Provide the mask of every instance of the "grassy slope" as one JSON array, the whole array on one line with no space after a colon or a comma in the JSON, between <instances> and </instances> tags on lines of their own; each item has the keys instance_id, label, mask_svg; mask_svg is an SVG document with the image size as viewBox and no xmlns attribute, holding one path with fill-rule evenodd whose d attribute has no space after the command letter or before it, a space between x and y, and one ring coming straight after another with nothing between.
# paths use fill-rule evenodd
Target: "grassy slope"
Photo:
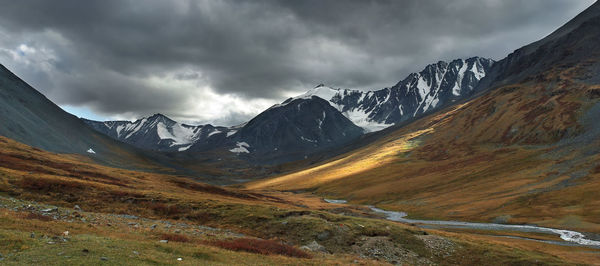
<instances>
[{"instance_id":1,"label":"grassy slope","mask_svg":"<svg viewBox=\"0 0 600 266\"><path fill-rule=\"evenodd\" d=\"M174 176L144 173L105 167L83 162L76 156L54 154L35 149L0 137L0 252L7 263L26 264L38 262L87 264L100 262L99 257L108 257L107 264L161 264L174 263L177 257L184 257L183 263L196 264L347 264L354 261L372 264L377 262L359 258L354 247L371 238L381 239L412 256L403 259L407 264L427 260L435 263L454 264L489 264L496 263L511 264L560 263L573 258L553 256L540 251L538 246L530 246L517 249L504 244L484 244L488 240L466 238L461 234L443 233L457 248L449 255L439 253L425 244L420 238L425 233L419 228L371 218L339 215L333 212L359 213L364 210L327 205L316 199L282 193L263 194L245 190L222 189ZM210 239L230 239L239 237L238 233L265 239L277 239L291 246L305 245L316 239L322 232L329 232L331 236L318 241L332 254L313 253L313 259L306 259L228 251L214 246ZM52 204L60 207L58 218L45 220L36 218L32 209L42 209L35 204ZM189 241L181 243L159 243L160 233L183 234ZM200 234L193 227L199 225L221 228L217 231ZM144 218L136 220L121 218L113 213L136 215ZM68 242L61 242L61 232L70 231ZM85 212L73 210L75 204L79 205ZM159 224L158 228L150 229L151 222ZM178 227L181 222L191 226ZM167 222L174 227L162 226ZM29 237L32 231L36 237Z\"/></svg>"},{"instance_id":2,"label":"grassy slope","mask_svg":"<svg viewBox=\"0 0 600 266\"><path fill-rule=\"evenodd\" d=\"M599 87L575 81L587 63L572 67L553 69L529 82L501 87L464 104L452 107L419 120L362 149L340 156L318 166L268 179L249 183L245 186L250 189L309 190L318 194L347 199L357 203L377 204L382 207L406 211L414 217L491 221L494 217L510 215L510 222L520 223L525 222L600 233L600 199L595 194L600 188L600 170L596 164L599 155L593 149L600 144L594 136L591 140L567 142L563 140L576 140L581 133L588 131L581 121L589 109L599 101L595 94Z\"/></svg>"}]
</instances>

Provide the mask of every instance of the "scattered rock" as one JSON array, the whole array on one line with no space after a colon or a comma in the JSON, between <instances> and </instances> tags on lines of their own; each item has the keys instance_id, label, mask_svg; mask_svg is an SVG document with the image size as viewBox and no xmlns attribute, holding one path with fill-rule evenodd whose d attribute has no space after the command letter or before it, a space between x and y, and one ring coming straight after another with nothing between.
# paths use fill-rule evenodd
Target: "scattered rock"
<instances>
[{"instance_id":1,"label":"scattered rock","mask_svg":"<svg viewBox=\"0 0 600 266\"><path fill-rule=\"evenodd\" d=\"M75 205L74 208L74 209L78 211L82 211L82 210L79 205Z\"/></svg>"},{"instance_id":2,"label":"scattered rock","mask_svg":"<svg viewBox=\"0 0 600 266\"><path fill-rule=\"evenodd\" d=\"M33 231L30 235L31 238L35 238L35 234Z\"/></svg>"},{"instance_id":3,"label":"scattered rock","mask_svg":"<svg viewBox=\"0 0 600 266\"><path fill-rule=\"evenodd\" d=\"M48 241L47 244L55 244L55 242L53 241Z\"/></svg>"},{"instance_id":4,"label":"scattered rock","mask_svg":"<svg viewBox=\"0 0 600 266\"><path fill-rule=\"evenodd\" d=\"M182 258L177 258L177 261L182 261Z\"/></svg>"},{"instance_id":5,"label":"scattered rock","mask_svg":"<svg viewBox=\"0 0 600 266\"><path fill-rule=\"evenodd\" d=\"M358 243L352 247L353 251L360 256L364 258L369 258L383 260L393 264L410 265L430 265L433 263L421 257L416 253L397 245L391 241L389 237L383 236L377 236L375 237L366 237L360 240L363 243Z\"/></svg>"},{"instance_id":6,"label":"scattered rock","mask_svg":"<svg viewBox=\"0 0 600 266\"><path fill-rule=\"evenodd\" d=\"M139 252L137 251L133 251L133 254L138 255L139 255Z\"/></svg>"},{"instance_id":7,"label":"scattered rock","mask_svg":"<svg viewBox=\"0 0 600 266\"><path fill-rule=\"evenodd\" d=\"M427 248L431 250L431 252L437 256L444 258L450 256L455 252L456 248L456 244L453 242L443 237L435 235L419 235L418 238L422 240Z\"/></svg>"},{"instance_id":8,"label":"scattered rock","mask_svg":"<svg viewBox=\"0 0 600 266\"><path fill-rule=\"evenodd\" d=\"M317 252L328 253L328 252L325 247L319 244L314 240L309 244L301 247L300 247L301 249L310 251L315 252Z\"/></svg>"},{"instance_id":9,"label":"scattered rock","mask_svg":"<svg viewBox=\"0 0 600 266\"><path fill-rule=\"evenodd\" d=\"M100 257L100 260L104 261L108 261L108 258L106 257Z\"/></svg>"},{"instance_id":10,"label":"scattered rock","mask_svg":"<svg viewBox=\"0 0 600 266\"><path fill-rule=\"evenodd\" d=\"M280 223L283 225L287 225L288 223L288 221L284 221Z\"/></svg>"},{"instance_id":11,"label":"scattered rock","mask_svg":"<svg viewBox=\"0 0 600 266\"><path fill-rule=\"evenodd\" d=\"M154 229L158 226L156 224L152 224L150 227L152 229Z\"/></svg>"},{"instance_id":12,"label":"scattered rock","mask_svg":"<svg viewBox=\"0 0 600 266\"><path fill-rule=\"evenodd\" d=\"M128 219L139 219L139 217L134 215L127 215L123 214L118 216L120 216L120 217Z\"/></svg>"},{"instance_id":13,"label":"scattered rock","mask_svg":"<svg viewBox=\"0 0 600 266\"><path fill-rule=\"evenodd\" d=\"M168 240L161 240L158 242L163 243L168 243Z\"/></svg>"},{"instance_id":14,"label":"scattered rock","mask_svg":"<svg viewBox=\"0 0 600 266\"><path fill-rule=\"evenodd\" d=\"M321 241L323 241L329 239L331 235L331 232L327 230L326 230L322 232L317 235L317 239Z\"/></svg>"},{"instance_id":15,"label":"scattered rock","mask_svg":"<svg viewBox=\"0 0 600 266\"><path fill-rule=\"evenodd\" d=\"M58 208L54 207L55 208L49 208L41 210L41 212L45 213L56 212L58 211Z\"/></svg>"},{"instance_id":16,"label":"scattered rock","mask_svg":"<svg viewBox=\"0 0 600 266\"><path fill-rule=\"evenodd\" d=\"M69 235L69 231L65 231L62 233L64 236L68 236Z\"/></svg>"}]
</instances>

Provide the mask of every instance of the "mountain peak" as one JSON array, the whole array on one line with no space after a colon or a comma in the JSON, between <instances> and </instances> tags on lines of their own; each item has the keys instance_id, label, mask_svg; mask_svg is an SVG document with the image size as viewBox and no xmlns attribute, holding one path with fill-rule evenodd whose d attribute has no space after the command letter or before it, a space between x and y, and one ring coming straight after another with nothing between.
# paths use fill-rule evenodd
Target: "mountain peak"
<instances>
[{"instance_id":1,"label":"mountain peak","mask_svg":"<svg viewBox=\"0 0 600 266\"><path fill-rule=\"evenodd\" d=\"M151 116L146 118L149 121L161 121L173 123L177 123L177 122L170 118L165 115L164 115L160 113L157 113Z\"/></svg>"},{"instance_id":2,"label":"mountain peak","mask_svg":"<svg viewBox=\"0 0 600 266\"><path fill-rule=\"evenodd\" d=\"M306 93L294 98L309 98L313 96L316 96L325 100L329 100L339 92L339 89L334 89L330 87L321 84L316 87L307 91Z\"/></svg>"},{"instance_id":3,"label":"mountain peak","mask_svg":"<svg viewBox=\"0 0 600 266\"><path fill-rule=\"evenodd\" d=\"M156 113L151 116L147 118L168 118L168 117L160 113Z\"/></svg>"}]
</instances>

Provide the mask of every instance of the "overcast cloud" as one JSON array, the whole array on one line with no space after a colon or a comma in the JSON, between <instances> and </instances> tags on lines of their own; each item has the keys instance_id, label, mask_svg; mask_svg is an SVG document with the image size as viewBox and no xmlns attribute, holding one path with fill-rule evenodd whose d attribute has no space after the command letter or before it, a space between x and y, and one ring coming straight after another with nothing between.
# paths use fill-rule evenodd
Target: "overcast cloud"
<instances>
[{"instance_id":1,"label":"overcast cloud","mask_svg":"<svg viewBox=\"0 0 600 266\"><path fill-rule=\"evenodd\" d=\"M504 0L322 1L177 1L45 0L0 0L0 62L59 105L85 108L110 119L131 119L160 112L180 121L231 125L243 122L271 105L322 83L335 87L369 90L391 86L411 72L419 71L426 65L437 61L478 56L500 59L517 48L543 37L592 4L594 0Z\"/></svg>"}]
</instances>

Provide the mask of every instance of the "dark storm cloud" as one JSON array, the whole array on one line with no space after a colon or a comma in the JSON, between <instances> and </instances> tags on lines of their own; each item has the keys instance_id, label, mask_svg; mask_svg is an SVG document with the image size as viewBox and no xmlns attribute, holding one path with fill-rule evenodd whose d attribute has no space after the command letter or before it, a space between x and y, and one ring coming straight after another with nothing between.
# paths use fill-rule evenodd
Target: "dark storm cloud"
<instances>
[{"instance_id":1,"label":"dark storm cloud","mask_svg":"<svg viewBox=\"0 0 600 266\"><path fill-rule=\"evenodd\" d=\"M419 70L428 63L478 55L499 59L518 47L543 37L591 4L591 0L468 1L464 0L362 1L112 1L106 0L88 1L4 0L0 9L0 60L60 104L85 105L107 115L128 114L134 116L160 112L188 120L238 122L292 92L298 92L322 82L333 86L372 89L392 85L410 72ZM206 114L202 106L221 101L224 105L221 110Z\"/></svg>"}]
</instances>

